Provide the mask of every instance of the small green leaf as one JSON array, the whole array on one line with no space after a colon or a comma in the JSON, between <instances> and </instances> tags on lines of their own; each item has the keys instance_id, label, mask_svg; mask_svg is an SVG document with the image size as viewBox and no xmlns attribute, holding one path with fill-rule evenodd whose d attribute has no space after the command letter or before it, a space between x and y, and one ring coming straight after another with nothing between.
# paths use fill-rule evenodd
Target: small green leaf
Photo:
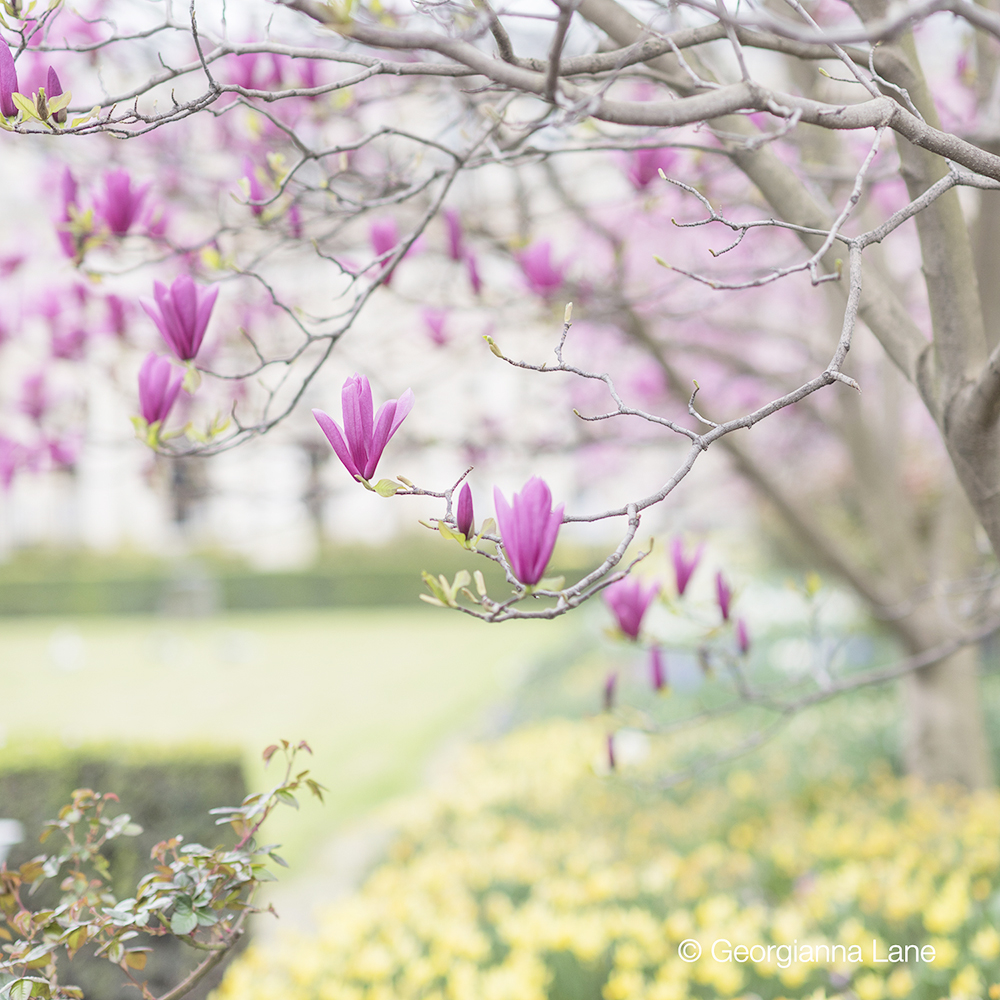
<instances>
[{"instance_id":1,"label":"small green leaf","mask_svg":"<svg viewBox=\"0 0 1000 1000\"><path fill-rule=\"evenodd\" d=\"M90 112L85 115L74 118L70 123L71 127L76 127L89 121L98 115L100 111L100 106L94 106Z\"/></svg>"},{"instance_id":2,"label":"small green leaf","mask_svg":"<svg viewBox=\"0 0 1000 1000\"><path fill-rule=\"evenodd\" d=\"M400 484L388 479L381 479L375 484L374 491L383 497L387 498L393 496L398 490L402 488Z\"/></svg>"},{"instance_id":3,"label":"small green leaf","mask_svg":"<svg viewBox=\"0 0 1000 1000\"><path fill-rule=\"evenodd\" d=\"M21 111L26 119L31 119L40 120L35 108L34 103L26 96L17 92L10 94L14 103Z\"/></svg>"},{"instance_id":4,"label":"small green leaf","mask_svg":"<svg viewBox=\"0 0 1000 1000\"><path fill-rule=\"evenodd\" d=\"M198 918L189 906L183 906L179 903L171 919L170 924L171 932L178 936L183 936L192 932L196 927L198 923Z\"/></svg>"},{"instance_id":5,"label":"small green leaf","mask_svg":"<svg viewBox=\"0 0 1000 1000\"><path fill-rule=\"evenodd\" d=\"M285 789L278 789L275 793L275 795L282 803L298 809L299 805L294 795Z\"/></svg>"},{"instance_id":6,"label":"small green leaf","mask_svg":"<svg viewBox=\"0 0 1000 1000\"><path fill-rule=\"evenodd\" d=\"M482 337L487 343L492 353L499 358L503 359L504 355L496 343L492 336L487 334Z\"/></svg>"},{"instance_id":7,"label":"small green leaf","mask_svg":"<svg viewBox=\"0 0 1000 1000\"><path fill-rule=\"evenodd\" d=\"M141 971L145 968L147 958L145 949L130 950L125 952L125 965L129 968Z\"/></svg>"},{"instance_id":8,"label":"small green leaf","mask_svg":"<svg viewBox=\"0 0 1000 1000\"><path fill-rule=\"evenodd\" d=\"M448 540L456 541L464 545L465 543L465 539L463 535L454 531L443 521L438 521L438 530L442 537Z\"/></svg>"},{"instance_id":9,"label":"small green leaf","mask_svg":"<svg viewBox=\"0 0 1000 1000\"><path fill-rule=\"evenodd\" d=\"M30 1000L34 984L32 980L28 979L20 979L13 982L8 988L7 995L10 1000Z\"/></svg>"}]
</instances>

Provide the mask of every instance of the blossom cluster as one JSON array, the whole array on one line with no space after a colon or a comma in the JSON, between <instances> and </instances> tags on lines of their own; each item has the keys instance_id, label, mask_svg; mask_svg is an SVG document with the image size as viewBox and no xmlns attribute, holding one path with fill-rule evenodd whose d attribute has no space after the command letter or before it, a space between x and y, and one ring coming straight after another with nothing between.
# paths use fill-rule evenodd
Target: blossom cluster
<instances>
[{"instance_id":1,"label":"blossom cluster","mask_svg":"<svg viewBox=\"0 0 1000 1000\"><path fill-rule=\"evenodd\" d=\"M600 753L601 733L593 724L560 721L524 730L474 752L450 785L414 804L386 860L357 894L326 909L316 934L288 934L279 945L253 948L228 971L217 1000L392 998L396 1000L543 1000L568 995L620 1000L684 1000L690 998L856 997L860 1000L933 1000L996 996L1000 974L1000 938L993 915L1000 896L1000 793L923 788L877 768L859 784L832 768L803 782L773 757L670 797L653 796L596 775L585 762ZM863 946L864 962L778 963L775 953L760 962L682 961L677 950L686 939L770 944L824 942ZM871 939L932 946L935 959L926 963L872 963Z\"/></svg>"}]
</instances>

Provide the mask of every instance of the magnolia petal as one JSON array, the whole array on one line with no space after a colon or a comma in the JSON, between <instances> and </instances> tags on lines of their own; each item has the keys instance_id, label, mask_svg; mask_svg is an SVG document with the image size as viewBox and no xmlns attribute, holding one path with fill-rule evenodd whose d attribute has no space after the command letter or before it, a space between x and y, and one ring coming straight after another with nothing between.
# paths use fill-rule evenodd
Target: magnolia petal
<instances>
[{"instance_id":1,"label":"magnolia petal","mask_svg":"<svg viewBox=\"0 0 1000 1000\"><path fill-rule=\"evenodd\" d=\"M356 374L346 380L342 389L342 409L344 425L344 436L355 466L360 470L364 470L368 464L371 439L371 432L365 433L363 386L362 382L368 382L364 377ZM369 422L371 419L371 403L369 402ZM370 401L370 386L368 397Z\"/></svg>"},{"instance_id":2,"label":"magnolia petal","mask_svg":"<svg viewBox=\"0 0 1000 1000\"><path fill-rule=\"evenodd\" d=\"M354 477L361 475L339 426L328 414L318 409L313 409L312 412L320 427L323 431L338 457L349 473Z\"/></svg>"}]
</instances>

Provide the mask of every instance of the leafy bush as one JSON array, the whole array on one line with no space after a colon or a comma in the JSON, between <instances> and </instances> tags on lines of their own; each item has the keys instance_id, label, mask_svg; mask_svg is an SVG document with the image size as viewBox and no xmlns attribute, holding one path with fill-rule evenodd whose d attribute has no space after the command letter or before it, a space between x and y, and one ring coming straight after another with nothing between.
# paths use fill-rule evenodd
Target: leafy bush
<instances>
[{"instance_id":1,"label":"leafy bush","mask_svg":"<svg viewBox=\"0 0 1000 1000\"><path fill-rule=\"evenodd\" d=\"M108 816L127 811L143 830L138 836L116 839L104 851L110 862L110 888L119 899L134 895L137 881L152 868L150 853L155 844L179 834L188 842L231 844L235 839L228 827L217 827L207 810L226 803L241 801L247 792L239 752L196 745L169 750L117 746L70 748L38 746L31 748L11 748L0 752L0 817L21 820L25 829L24 840L9 851L8 866L12 871L47 849L38 843L44 822L59 813L61 807L72 799L74 789L86 788L117 793L121 807L107 810ZM86 996L107 1000L135 998L136 989L124 985L118 970L104 959L92 958L86 949L73 961L72 980L82 986ZM153 988L165 989L179 981L201 956L184 948L176 938L156 939L145 970ZM58 886L44 885L32 898L37 906L56 905Z\"/></svg>"},{"instance_id":2,"label":"leafy bush","mask_svg":"<svg viewBox=\"0 0 1000 1000\"><path fill-rule=\"evenodd\" d=\"M795 755L774 747L709 780L665 793L652 780L665 764L651 755L616 778L603 777L604 731L596 722L555 721L534 726L474 751L448 786L418 802L406 817L388 860L356 895L327 909L317 934L291 936L269 950L252 948L228 970L217 1000L444 1000L681 1000L688 997L856 995L861 1000L911 997L918 1000L1000 994L1000 846L1000 793L927 788L900 778L882 762L860 777L831 752L825 737L797 723ZM759 961L714 961L709 952L717 939L748 947L842 945L842 950L787 964L776 947ZM934 961L872 962L873 938L883 960L891 943L934 948ZM677 951L687 938L702 944L702 958L685 963ZM852 945L860 950L862 961L846 960ZM702 731L699 741L720 736Z\"/></svg>"}]
</instances>

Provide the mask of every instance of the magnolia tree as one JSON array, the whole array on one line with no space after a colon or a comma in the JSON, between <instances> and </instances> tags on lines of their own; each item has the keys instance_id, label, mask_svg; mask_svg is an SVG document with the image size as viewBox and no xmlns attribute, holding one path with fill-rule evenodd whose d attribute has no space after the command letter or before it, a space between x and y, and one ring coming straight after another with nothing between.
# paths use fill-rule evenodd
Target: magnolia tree
<instances>
[{"instance_id":1,"label":"magnolia tree","mask_svg":"<svg viewBox=\"0 0 1000 1000\"><path fill-rule=\"evenodd\" d=\"M965 1L732 7L698 0L627 8L614 0L494 7L486 0L398 5L281 0L256 4L101 2L82 8L3 0L0 103L4 150L36 149L46 163L37 212L53 219L50 246L20 246L12 233L2 267L23 277L21 302L6 299L4 351L23 360L9 395L18 430L0 437L0 478L7 486L24 471L74 462L75 409L54 404L48 386L101 359L123 386L138 372L137 435L163 455L208 457L268 433L298 411L343 338L391 297L394 339L425 337L429 350L450 351L484 313L496 320L485 346L525 379L561 379L577 429L561 424L554 449L592 448L620 441L656 448L664 466L654 487L617 494L608 510L554 507L541 448L536 473L512 498L494 490L494 517L475 524L487 497L473 497L461 467L443 484L377 477L380 455L422 395L403 391L376 411L368 371L346 381L341 414L314 414L347 474L382 497L426 496L442 504L432 527L504 570L506 591L489 593L483 576L427 577L430 601L488 621L559 616L604 593L624 639L649 645L652 684L663 686L662 646L642 632L642 616L660 584L631 576L643 514L675 500L675 491L707 452L723 452L818 561L836 571L905 647L907 659L875 673L836 680L822 672L794 696L752 685L742 664L750 642L725 577L717 577L718 620L705 628L732 662L736 695L785 715L845 688L904 676L910 769L922 776L980 785L992 780L977 687L979 642L996 628L992 568L1000 537L998 255L989 229L1000 208L996 81L1000 15ZM562 525L619 523L622 531L607 557L571 586L544 574ZM510 350L505 329L528 315L548 321L551 352ZM678 539L671 599L683 597L693 559ZM78 279L52 281L52 253L75 266ZM921 37L935 41L931 75L921 67ZM121 350L96 349L102 334Z\"/></svg>"}]
</instances>

